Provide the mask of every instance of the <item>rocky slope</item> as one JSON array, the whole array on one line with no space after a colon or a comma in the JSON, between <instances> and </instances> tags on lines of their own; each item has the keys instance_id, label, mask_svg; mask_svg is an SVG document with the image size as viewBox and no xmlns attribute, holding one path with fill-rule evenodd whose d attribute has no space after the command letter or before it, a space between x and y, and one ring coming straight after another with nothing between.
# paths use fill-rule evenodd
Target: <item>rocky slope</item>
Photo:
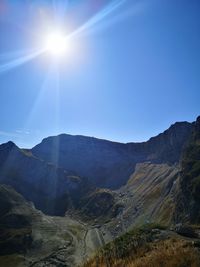
<instances>
[{"instance_id":1,"label":"rocky slope","mask_svg":"<svg viewBox=\"0 0 200 267\"><path fill-rule=\"evenodd\" d=\"M193 126L187 122L180 122L173 125L163 133L150 139L149 141L141 143L129 143L125 144L98 139L90 137L78 136L73 136L64 134L44 139L41 143L34 147L31 152L37 157L68 170L75 170L78 175L86 177L97 186L115 189L120 187L126 183L130 175L133 173L136 163L150 161L153 163L166 163L173 164L179 161L183 148L191 133Z\"/></svg>"},{"instance_id":2,"label":"rocky slope","mask_svg":"<svg viewBox=\"0 0 200 267\"><path fill-rule=\"evenodd\" d=\"M200 117L198 117L195 123L191 138L190 139L188 145L184 151L181 163L181 167L182 171L179 186L179 193L176 200L177 204L176 207L175 220L178 222L183 222L200 223L200 208L199 210L200 204Z\"/></svg>"},{"instance_id":3,"label":"rocky slope","mask_svg":"<svg viewBox=\"0 0 200 267\"><path fill-rule=\"evenodd\" d=\"M31 231L31 224L33 220L33 213L34 215L33 208L27 203L26 203L25 199L14 190L11 187L0 185L0 255L9 254L16 252L23 252L27 251L30 247L32 242Z\"/></svg>"},{"instance_id":4,"label":"rocky slope","mask_svg":"<svg viewBox=\"0 0 200 267\"><path fill-rule=\"evenodd\" d=\"M137 164L134 173L133 173L125 186L115 192L115 207L119 207L115 217L111 218L113 219L104 224L114 237L118 236L135 226L142 225L148 223L161 223L166 226L173 224L173 216L175 208L175 201L178 190L177 186L180 175L180 168L178 164L173 165L163 164L155 164L148 162Z\"/></svg>"},{"instance_id":5,"label":"rocky slope","mask_svg":"<svg viewBox=\"0 0 200 267\"><path fill-rule=\"evenodd\" d=\"M45 215L34 207L33 204L28 202L10 186L0 185L0 266L11 267L26 267L57 266L73 267L80 263L89 256L97 249L104 244L108 238L106 234L102 235L101 231L98 228L92 227L79 221L67 217L53 217Z\"/></svg>"},{"instance_id":6,"label":"rocky slope","mask_svg":"<svg viewBox=\"0 0 200 267\"><path fill-rule=\"evenodd\" d=\"M13 187L27 199L33 202L37 208L48 214L59 215L65 215L66 210L74 208L79 205L79 202L82 196L87 192L92 189L87 180L79 177L72 172L54 166L54 165L47 163L20 149L12 142L9 142L0 146L0 183L4 183Z\"/></svg>"}]
</instances>

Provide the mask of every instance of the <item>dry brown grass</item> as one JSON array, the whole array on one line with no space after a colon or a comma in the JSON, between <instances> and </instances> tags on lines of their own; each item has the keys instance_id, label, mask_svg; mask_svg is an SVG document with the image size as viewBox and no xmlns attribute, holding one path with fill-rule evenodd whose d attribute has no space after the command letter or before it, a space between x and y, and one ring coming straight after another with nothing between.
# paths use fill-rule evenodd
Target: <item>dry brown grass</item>
<instances>
[{"instance_id":1,"label":"dry brown grass","mask_svg":"<svg viewBox=\"0 0 200 267\"><path fill-rule=\"evenodd\" d=\"M140 248L127 258L120 258L116 259L108 260L102 257L95 257L89 261L85 263L84 267L200 267L200 253L198 249L194 247L191 241L187 241L178 239L171 239L166 240L152 243L148 248Z\"/></svg>"},{"instance_id":2,"label":"dry brown grass","mask_svg":"<svg viewBox=\"0 0 200 267\"><path fill-rule=\"evenodd\" d=\"M175 241L171 239L171 240L162 241L155 245L153 245L151 250L142 257L139 258L128 264L127 267L199 267L200 265L200 254L198 250L191 245L191 242L184 241L180 240Z\"/></svg>"}]
</instances>

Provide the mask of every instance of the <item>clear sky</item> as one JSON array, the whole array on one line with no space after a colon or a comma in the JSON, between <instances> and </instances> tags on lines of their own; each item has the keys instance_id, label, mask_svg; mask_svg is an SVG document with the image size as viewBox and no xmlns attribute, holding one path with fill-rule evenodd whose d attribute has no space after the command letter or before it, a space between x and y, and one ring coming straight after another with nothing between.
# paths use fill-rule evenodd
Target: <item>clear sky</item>
<instances>
[{"instance_id":1,"label":"clear sky","mask_svg":"<svg viewBox=\"0 0 200 267\"><path fill-rule=\"evenodd\" d=\"M194 121L200 112L200 0L117 0L113 1L93 0L62 0L58 1L0 0L0 143L12 140L21 147L30 147L41 141L44 137L61 133L78 134L125 142L136 141L144 141L168 128L171 124L177 121ZM71 39L68 53L59 59L47 53L35 55L43 46L43 40L48 30L61 27L67 35L76 32L75 37Z\"/></svg>"}]
</instances>

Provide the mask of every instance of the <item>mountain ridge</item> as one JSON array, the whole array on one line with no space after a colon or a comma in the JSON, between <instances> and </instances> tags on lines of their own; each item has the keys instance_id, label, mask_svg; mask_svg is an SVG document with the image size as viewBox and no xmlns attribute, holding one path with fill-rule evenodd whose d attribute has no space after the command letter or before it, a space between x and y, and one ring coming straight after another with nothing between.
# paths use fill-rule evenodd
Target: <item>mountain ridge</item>
<instances>
[{"instance_id":1,"label":"mountain ridge","mask_svg":"<svg viewBox=\"0 0 200 267\"><path fill-rule=\"evenodd\" d=\"M77 136L62 134L58 136L45 138L42 143L31 150L18 148L12 141L0 145L0 221L2 238L0 242L0 246L7 249L0 256L0 264L11 267L14 260L24 261L15 266L60 266L76 266L99 248L137 226L153 224L161 224L168 229L175 227L177 223L200 223L199 206L200 170L199 166L200 124L200 117L193 123L181 122L173 124L165 131L155 137L150 138L148 142L123 144L91 137ZM160 232L160 241L163 234L174 236L174 231ZM189 228L179 228L179 232L191 234ZM156 233L158 229L153 229L151 233ZM5 263L4 259L9 260L9 265ZM198 237L198 228L195 233Z\"/></svg>"},{"instance_id":2,"label":"mountain ridge","mask_svg":"<svg viewBox=\"0 0 200 267\"><path fill-rule=\"evenodd\" d=\"M179 161L184 145L192 130L194 124L186 122L179 122L172 125L164 132L154 137L150 138L147 142L135 143L120 143L96 138L77 135L76 136L65 134L45 138L43 141L31 149L32 154L39 158L63 168L67 169L76 170L79 175L87 178L96 185L100 187L107 187L111 189L116 189L125 184L133 171L136 163L140 162L151 161L154 163L169 163L173 164ZM54 155L58 155L57 159Z\"/></svg>"},{"instance_id":3,"label":"mountain ridge","mask_svg":"<svg viewBox=\"0 0 200 267\"><path fill-rule=\"evenodd\" d=\"M0 182L5 183L12 186L27 199L34 202L35 206L46 213L54 215L63 215L66 211L78 208L84 203L90 207L94 200L98 207L102 201L104 204L103 196L107 196L110 201L109 208L102 207L103 214L111 212L117 216L120 205L116 204L112 191L105 193L99 189L106 188L111 190L120 188L126 184L135 171L137 164L148 162L152 164L166 164L170 166L178 164L182 153L195 124L186 122L178 122L171 125L167 130L146 142L138 143L129 143L125 144L99 139L77 135L75 136L64 134L43 139L43 141L31 150L18 148L12 141L0 145ZM87 207L81 207L82 212L84 210L91 214ZM38 194L41 195L38 199ZM95 217L97 213L94 212Z\"/></svg>"},{"instance_id":4,"label":"mountain ridge","mask_svg":"<svg viewBox=\"0 0 200 267\"><path fill-rule=\"evenodd\" d=\"M59 134L55 135L51 135L42 139L40 143L46 139L47 139L50 137L56 137L64 135L66 136L73 137L82 137L87 138L94 139L107 142L113 143L124 144L124 145L131 144L138 144L145 143L149 141L153 138L157 137L161 134L177 126L177 125L186 124L190 125L195 123L195 121L190 122L186 121L178 121L174 123L173 123L166 129L161 132L150 137L146 140L140 141L133 141L123 142L116 140L114 140L106 138L87 135L81 134L77 134L65 133L63 132ZM32 149L39 144L39 143L30 148L30 150ZM11 142L13 141L9 141L7 142ZM25 149L27 148L23 148L21 149ZM29 150L28 148L27 150Z\"/></svg>"}]
</instances>

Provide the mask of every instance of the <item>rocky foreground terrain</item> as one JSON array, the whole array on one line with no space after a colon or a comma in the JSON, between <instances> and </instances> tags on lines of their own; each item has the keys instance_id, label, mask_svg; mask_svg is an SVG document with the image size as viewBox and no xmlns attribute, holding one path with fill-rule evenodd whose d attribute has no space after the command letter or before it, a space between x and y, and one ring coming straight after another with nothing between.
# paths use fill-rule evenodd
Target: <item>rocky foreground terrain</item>
<instances>
[{"instance_id":1,"label":"rocky foreground terrain","mask_svg":"<svg viewBox=\"0 0 200 267\"><path fill-rule=\"evenodd\" d=\"M199 266L199 256L200 192L200 116L194 123L182 122L176 123L164 132L146 142L122 144L89 137L79 136L61 135L47 138L31 150L19 148L12 142L0 145L0 266L72 266L95 266L177 266L178 258L181 265L182 258L188 261L186 266ZM168 263L173 254L176 260L168 265L162 265L161 259ZM155 265L150 265L149 257ZM168 254L163 252L169 247Z\"/></svg>"}]
</instances>

